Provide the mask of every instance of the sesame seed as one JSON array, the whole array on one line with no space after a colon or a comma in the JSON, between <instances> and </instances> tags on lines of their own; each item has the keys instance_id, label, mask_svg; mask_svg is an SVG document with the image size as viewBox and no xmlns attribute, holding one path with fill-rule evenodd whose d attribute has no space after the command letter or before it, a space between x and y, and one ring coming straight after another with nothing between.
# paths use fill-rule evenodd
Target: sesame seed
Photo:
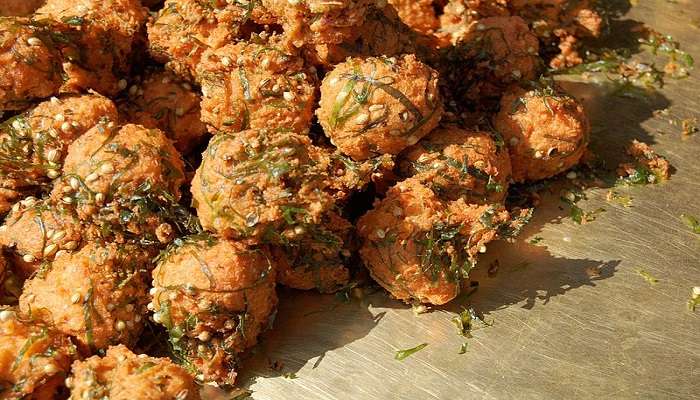
<instances>
[{"instance_id":1,"label":"sesame seed","mask_svg":"<svg viewBox=\"0 0 700 400\"><path fill-rule=\"evenodd\" d=\"M365 124L369 119L369 115L363 113L363 114L358 115L355 120L356 124L361 125Z\"/></svg>"},{"instance_id":2,"label":"sesame seed","mask_svg":"<svg viewBox=\"0 0 700 400\"><path fill-rule=\"evenodd\" d=\"M72 189L77 191L80 187L80 183L78 179L74 177L71 177L69 181L69 184Z\"/></svg>"},{"instance_id":3,"label":"sesame seed","mask_svg":"<svg viewBox=\"0 0 700 400\"><path fill-rule=\"evenodd\" d=\"M95 196L95 202L99 204L103 203L104 201L104 194L102 193L97 193Z\"/></svg>"},{"instance_id":4,"label":"sesame seed","mask_svg":"<svg viewBox=\"0 0 700 400\"><path fill-rule=\"evenodd\" d=\"M290 101L294 100L294 95L290 92L285 92L284 91L283 96L286 101Z\"/></svg>"},{"instance_id":5,"label":"sesame seed","mask_svg":"<svg viewBox=\"0 0 700 400\"><path fill-rule=\"evenodd\" d=\"M66 204L72 204L73 202L73 198L68 196L66 196L62 198L62 202Z\"/></svg>"},{"instance_id":6,"label":"sesame seed","mask_svg":"<svg viewBox=\"0 0 700 400\"><path fill-rule=\"evenodd\" d=\"M696 298L700 297L700 286L696 286L692 288L692 295L693 299L698 299Z\"/></svg>"},{"instance_id":7,"label":"sesame seed","mask_svg":"<svg viewBox=\"0 0 700 400\"><path fill-rule=\"evenodd\" d=\"M55 105L60 104L60 100L57 97L53 96L50 98L50 102Z\"/></svg>"},{"instance_id":8,"label":"sesame seed","mask_svg":"<svg viewBox=\"0 0 700 400\"><path fill-rule=\"evenodd\" d=\"M107 162L107 163L102 164L99 169L99 173L102 174L110 174L114 172L114 167L111 163Z\"/></svg>"},{"instance_id":9,"label":"sesame seed","mask_svg":"<svg viewBox=\"0 0 700 400\"><path fill-rule=\"evenodd\" d=\"M71 130L72 126L69 122L63 122L61 125L61 130L66 133L67 133Z\"/></svg>"},{"instance_id":10,"label":"sesame seed","mask_svg":"<svg viewBox=\"0 0 700 400\"><path fill-rule=\"evenodd\" d=\"M162 315L159 313L155 313L154 312L153 317L154 322L159 323L163 322L162 321Z\"/></svg>"},{"instance_id":11,"label":"sesame seed","mask_svg":"<svg viewBox=\"0 0 700 400\"><path fill-rule=\"evenodd\" d=\"M22 258L24 262L31 263L35 261L37 259L31 254L25 254Z\"/></svg>"},{"instance_id":12,"label":"sesame seed","mask_svg":"<svg viewBox=\"0 0 700 400\"><path fill-rule=\"evenodd\" d=\"M155 307L153 303L151 302L150 301L147 305L147 309L151 311L154 311L155 309Z\"/></svg>"},{"instance_id":13,"label":"sesame seed","mask_svg":"<svg viewBox=\"0 0 700 400\"><path fill-rule=\"evenodd\" d=\"M566 178L572 180L577 178L577 173L575 171L571 171L566 174Z\"/></svg>"},{"instance_id":14,"label":"sesame seed","mask_svg":"<svg viewBox=\"0 0 700 400\"><path fill-rule=\"evenodd\" d=\"M484 245L481 245L479 249L479 253L486 253L487 249L488 248Z\"/></svg>"},{"instance_id":15,"label":"sesame seed","mask_svg":"<svg viewBox=\"0 0 700 400\"><path fill-rule=\"evenodd\" d=\"M27 43L32 46L38 46L42 44L43 43L39 38L33 37L31 37L27 39Z\"/></svg>"},{"instance_id":16,"label":"sesame seed","mask_svg":"<svg viewBox=\"0 0 700 400\"><path fill-rule=\"evenodd\" d=\"M60 151L56 149L52 149L47 152L47 160L50 161L56 161L59 159L60 155Z\"/></svg>"},{"instance_id":17,"label":"sesame seed","mask_svg":"<svg viewBox=\"0 0 700 400\"><path fill-rule=\"evenodd\" d=\"M132 85L129 89L128 94L129 92L129 95L133 96L137 93L139 88L135 85Z\"/></svg>"},{"instance_id":18,"label":"sesame seed","mask_svg":"<svg viewBox=\"0 0 700 400\"><path fill-rule=\"evenodd\" d=\"M58 249L58 246L55 244L49 244L49 245L45 247L43 253L44 257L49 257L55 253Z\"/></svg>"},{"instance_id":19,"label":"sesame seed","mask_svg":"<svg viewBox=\"0 0 700 400\"><path fill-rule=\"evenodd\" d=\"M78 244L76 241L69 241L63 245L63 248L67 250L74 250L77 248Z\"/></svg>"},{"instance_id":20,"label":"sesame seed","mask_svg":"<svg viewBox=\"0 0 700 400\"><path fill-rule=\"evenodd\" d=\"M307 231L301 226L296 226L294 229L294 233L297 235L301 235L305 233Z\"/></svg>"},{"instance_id":21,"label":"sesame seed","mask_svg":"<svg viewBox=\"0 0 700 400\"><path fill-rule=\"evenodd\" d=\"M64 115L59 113L54 116L54 120L58 122L64 121L65 119Z\"/></svg>"},{"instance_id":22,"label":"sesame seed","mask_svg":"<svg viewBox=\"0 0 700 400\"><path fill-rule=\"evenodd\" d=\"M375 231L377 237L381 239L385 238L386 233L385 232L383 229L377 229L376 232Z\"/></svg>"},{"instance_id":23,"label":"sesame seed","mask_svg":"<svg viewBox=\"0 0 700 400\"><path fill-rule=\"evenodd\" d=\"M200 341L205 342L209 341L211 337L211 334L207 331L202 331L197 337Z\"/></svg>"},{"instance_id":24,"label":"sesame seed","mask_svg":"<svg viewBox=\"0 0 700 400\"><path fill-rule=\"evenodd\" d=\"M54 374L58 372L58 367L53 363L49 363L45 365L43 369L46 374Z\"/></svg>"},{"instance_id":25,"label":"sesame seed","mask_svg":"<svg viewBox=\"0 0 700 400\"><path fill-rule=\"evenodd\" d=\"M270 60L268 58L264 58L261 63L261 67L266 69L268 68L270 64Z\"/></svg>"},{"instance_id":26,"label":"sesame seed","mask_svg":"<svg viewBox=\"0 0 700 400\"><path fill-rule=\"evenodd\" d=\"M66 236L66 232L62 230L59 230L52 235L51 238L52 241L56 242L62 239Z\"/></svg>"},{"instance_id":27,"label":"sesame seed","mask_svg":"<svg viewBox=\"0 0 700 400\"><path fill-rule=\"evenodd\" d=\"M4 311L0 311L0 321L5 322L13 318L15 313L9 310L2 310Z\"/></svg>"},{"instance_id":28,"label":"sesame seed","mask_svg":"<svg viewBox=\"0 0 700 400\"><path fill-rule=\"evenodd\" d=\"M181 86L184 89L190 91L188 90L192 90L192 86L189 83L185 82L186 83L182 83Z\"/></svg>"},{"instance_id":29,"label":"sesame seed","mask_svg":"<svg viewBox=\"0 0 700 400\"><path fill-rule=\"evenodd\" d=\"M157 294L158 290L158 289L154 287L149 290L149 294L152 296L155 296Z\"/></svg>"},{"instance_id":30,"label":"sesame seed","mask_svg":"<svg viewBox=\"0 0 700 400\"><path fill-rule=\"evenodd\" d=\"M68 377L67 377L64 382L65 386L69 388L70 388L74 385L73 384L72 378Z\"/></svg>"},{"instance_id":31,"label":"sesame seed","mask_svg":"<svg viewBox=\"0 0 700 400\"><path fill-rule=\"evenodd\" d=\"M126 80L124 79L120 79L118 83L118 88L120 91L126 89L126 88L128 84Z\"/></svg>"},{"instance_id":32,"label":"sesame seed","mask_svg":"<svg viewBox=\"0 0 700 400\"><path fill-rule=\"evenodd\" d=\"M78 293L76 293L71 296L71 303L76 304L81 300L81 295Z\"/></svg>"},{"instance_id":33,"label":"sesame seed","mask_svg":"<svg viewBox=\"0 0 700 400\"><path fill-rule=\"evenodd\" d=\"M543 156L543 152L538 150L538 151L535 152L534 157L537 159L541 159Z\"/></svg>"},{"instance_id":34,"label":"sesame seed","mask_svg":"<svg viewBox=\"0 0 700 400\"><path fill-rule=\"evenodd\" d=\"M382 104L374 104L370 106L369 109L370 112L380 111L384 109L386 107Z\"/></svg>"},{"instance_id":35,"label":"sesame seed","mask_svg":"<svg viewBox=\"0 0 700 400\"><path fill-rule=\"evenodd\" d=\"M227 67L231 65L231 59L228 57L225 56L221 58L221 61L222 65L227 66Z\"/></svg>"},{"instance_id":36,"label":"sesame seed","mask_svg":"<svg viewBox=\"0 0 700 400\"><path fill-rule=\"evenodd\" d=\"M99 177L99 175L98 174L93 172L94 173L89 174L85 179L88 183L92 182L98 179Z\"/></svg>"},{"instance_id":37,"label":"sesame seed","mask_svg":"<svg viewBox=\"0 0 700 400\"><path fill-rule=\"evenodd\" d=\"M118 331L122 331L126 329L126 325L124 321L120 320L119 319L115 325L115 329Z\"/></svg>"}]
</instances>

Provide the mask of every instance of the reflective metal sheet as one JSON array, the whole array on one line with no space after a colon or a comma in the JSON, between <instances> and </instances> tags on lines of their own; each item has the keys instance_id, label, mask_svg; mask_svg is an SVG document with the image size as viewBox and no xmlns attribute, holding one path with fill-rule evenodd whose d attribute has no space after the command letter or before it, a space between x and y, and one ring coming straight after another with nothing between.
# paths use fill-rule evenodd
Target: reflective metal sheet
<instances>
[{"instance_id":1,"label":"reflective metal sheet","mask_svg":"<svg viewBox=\"0 0 700 400\"><path fill-rule=\"evenodd\" d=\"M253 391L253 399L401 399L700 398L700 312L693 313L686 308L692 286L700 285L700 240L678 219L681 213L700 215L700 133L683 140L678 129L652 114L653 109L669 108L671 115L681 118L700 116L700 70L684 81L671 81L659 95L645 100L614 97L596 85L584 82L566 85L586 102L595 130L593 149L612 165L616 165L626 143L635 138L647 142L670 160L677 170L669 183L621 190L633 197L633 208L605 201L608 188L587 190L588 200L578 204L586 210L606 208L592 224L576 225L567 217L556 194L544 199L532 223L515 244L501 243L491 245L474 278L480 282L479 290L467 300L494 325L473 332L465 354L457 354L465 339L459 336L450 319L466 301L416 317L411 309L379 292L345 305L332 296L283 292L276 326L243 366L239 381ZM640 0L625 18L643 21L660 31L672 34L700 61L700 30L690 22L700 18L699 1ZM402 361L394 360L395 350L413 347L424 342L429 346ZM501 262L497 276L487 277L486 268L494 258ZM660 281L652 286L638 272L644 270ZM536 245L528 243L535 235L544 239Z\"/></svg>"}]
</instances>

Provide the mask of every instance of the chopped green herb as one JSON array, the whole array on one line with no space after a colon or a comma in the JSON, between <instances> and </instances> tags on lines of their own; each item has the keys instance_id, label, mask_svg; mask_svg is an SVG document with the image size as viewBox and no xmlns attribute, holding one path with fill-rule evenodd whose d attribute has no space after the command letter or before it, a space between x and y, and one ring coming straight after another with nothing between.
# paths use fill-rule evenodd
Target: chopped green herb
<instances>
[{"instance_id":1,"label":"chopped green herb","mask_svg":"<svg viewBox=\"0 0 700 400\"><path fill-rule=\"evenodd\" d=\"M696 234L700 234L700 221L694 216L686 214L681 214L680 218L691 230L692 232Z\"/></svg>"},{"instance_id":2,"label":"chopped green herb","mask_svg":"<svg viewBox=\"0 0 700 400\"><path fill-rule=\"evenodd\" d=\"M395 359L401 361L417 352L423 350L427 345L428 347L428 343L422 343L415 347L409 349L401 350L397 350L395 355Z\"/></svg>"},{"instance_id":3,"label":"chopped green herb","mask_svg":"<svg viewBox=\"0 0 700 400\"><path fill-rule=\"evenodd\" d=\"M648 283L653 286L659 282L659 280L646 271L639 269L636 272Z\"/></svg>"},{"instance_id":4,"label":"chopped green herb","mask_svg":"<svg viewBox=\"0 0 700 400\"><path fill-rule=\"evenodd\" d=\"M607 201L616 203L626 208L632 207L632 202L633 198L628 195L622 195L612 190L608 191L608 192L606 197Z\"/></svg>"},{"instance_id":5,"label":"chopped green herb","mask_svg":"<svg viewBox=\"0 0 700 400\"><path fill-rule=\"evenodd\" d=\"M688 306L689 310L694 312L696 309L700 304L700 287L697 286L692 289L691 293L691 297L688 301Z\"/></svg>"},{"instance_id":6,"label":"chopped green herb","mask_svg":"<svg viewBox=\"0 0 700 400\"><path fill-rule=\"evenodd\" d=\"M467 352L468 342L463 342L458 353L459 354L465 354Z\"/></svg>"},{"instance_id":7,"label":"chopped green herb","mask_svg":"<svg viewBox=\"0 0 700 400\"><path fill-rule=\"evenodd\" d=\"M544 240L544 238L539 236L536 236L530 240L529 243L535 245L533 244L538 244Z\"/></svg>"},{"instance_id":8,"label":"chopped green herb","mask_svg":"<svg viewBox=\"0 0 700 400\"><path fill-rule=\"evenodd\" d=\"M297 375L293 372L288 372L283 374L283 377L287 379L296 379L297 377Z\"/></svg>"}]
</instances>

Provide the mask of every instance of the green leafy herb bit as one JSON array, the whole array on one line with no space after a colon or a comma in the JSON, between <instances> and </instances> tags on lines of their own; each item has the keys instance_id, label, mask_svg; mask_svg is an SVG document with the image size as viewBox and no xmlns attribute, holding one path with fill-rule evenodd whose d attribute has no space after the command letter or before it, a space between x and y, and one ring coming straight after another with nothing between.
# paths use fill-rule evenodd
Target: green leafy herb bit
<instances>
[{"instance_id":1,"label":"green leafy herb bit","mask_svg":"<svg viewBox=\"0 0 700 400\"><path fill-rule=\"evenodd\" d=\"M423 349L428 346L428 343L422 343L412 348L401 350L397 350L395 355L395 359L401 361Z\"/></svg>"}]
</instances>

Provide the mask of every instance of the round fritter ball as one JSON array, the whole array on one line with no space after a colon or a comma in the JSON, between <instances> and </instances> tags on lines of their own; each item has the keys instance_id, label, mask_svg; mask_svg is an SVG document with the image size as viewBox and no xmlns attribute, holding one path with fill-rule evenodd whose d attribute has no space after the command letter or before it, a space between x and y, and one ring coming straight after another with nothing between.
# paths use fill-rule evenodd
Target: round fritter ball
<instances>
[{"instance_id":1,"label":"round fritter ball","mask_svg":"<svg viewBox=\"0 0 700 400\"><path fill-rule=\"evenodd\" d=\"M497 226L508 221L509 215L501 206L466 204L462 198L449 204L438 199L434 192L414 180L409 179L398 184L387 192L387 196L358 221L358 234L363 242L360 252L361 258L375 280L397 298L407 302L415 301L439 305L447 303L459 294L462 279L466 278L473 265L475 255L490 241L497 237Z\"/></svg>"},{"instance_id":2,"label":"round fritter ball","mask_svg":"<svg viewBox=\"0 0 700 400\"><path fill-rule=\"evenodd\" d=\"M131 124L120 127L109 123L97 125L71 144L64 162L62 177L55 182L50 201L66 210L70 210L80 220L98 226L102 239L133 239L137 241L157 242L156 231L161 224L167 223L169 207L175 207L180 197L180 187L184 179L184 164L173 144L161 131Z\"/></svg>"},{"instance_id":3,"label":"round fritter ball","mask_svg":"<svg viewBox=\"0 0 700 400\"><path fill-rule=\"evenodd\" d=\"M332 1L320 0L290 1L286 0L262 0L262 4L281 22L285 33L285 37L291 45L298 48L308 43L323 44L338 44L355 38L358 34L358 28L363 24L366 13L375 5L376 0L336 0Z\"/></svg>"},{"instance_id":4,"label":"round fritter ball","mask_svg":"<svg viewBox=\"0 0 700 400\"><path fill-rule=\"evenodd\" d=\"M24 109L35 100L48 97L58 92L62 83L60 55L55 51L53 41L44 28L38 26L28 19L18 18L0 18L0 111Z\"/></svg>"},{"instance_id":5,"label":"round fritter ball","mask_svg":"<svg viewBox=\"0 0 700 400\"><path fill-rule=\"evenodd\" d=\"M508 7L507 0L449 0L443 9L443 13L439 16L440 24L439 36L445 36L450 42L454 43L460 40L468 31L470 25L474 22L484 18L510 15Z\"/></svg>"},{"instance_id":6,"label":"round fritter ball","mask_svg":"<svg viewBox=\"0 0 700 400\"><path fill-rule=\"evenodd\" d=\"M497 144L489 133L468 131L454 127L437 129L401 154L399 162L400 175L405 178L412 177L434 191L441 199L454 200L462 198L468 203L482 204L502 202L506 196L511 174L510 158L502 143Z\"/></svg>"},{"instance_id":7,"label":"round fritter ball","mask_svg":"<svg viewBox=\"0 0 700 400\"><path fill-rule=\"evenodd\" d=\"M167 328L174 348L204 377L203 381L213 381L231 384L235 378L234 366L236 354L256 344L258 335L270 326L277 306L277 298L275 290L275 270L267 249L251 247L243 243L229 241L205 235L182 238L164 253L153 272L152 303L148 305L154 312L153 319Z\"/></svg>"},{"instance_id":8,"label":"round fritter ball","mask_svg":"<svg viewBox=\"0 0 700 400\"><path fill-rule=\"evenodd\" d=\"M50 326L17 314L15 309L4 307L0 309L0 398L7 399L43 399L47 400L57 398L59 389L68 374L71 362L77 352L68 337L56 331Z\"/></svg>"},{"instance_id":9,"label":"round fritter ball","mask_svg":"<svg viewBox=\"0 0 700 400\"><path fill-rule=\"evenodd\" d=\"M463 39L457 40L476 48L478 62L486 64L487 78L500 85L506 83L522 80L532 80L536 78L540 65L540 60L538 56L539 48L539 43L536 36L530 31L526 22L521 17L514 16L510 17L495 17L482 19L478 23L470 25L470 28Z\"/></svg>"},{"instance_id":10,"label":"round fritter ball","mask_svg":"<svg viewBox=\"0 0 700 400\"><path fill-rule=\"evenodd\" d=\"M362 160L382 154L395 154L415 143L437 126L442 115L443 107L438 88L438 75L436 71L417 60L414 55L406 55L399 58L352 58L339 65L324 78L321 90L321 100L317 115L326 135L340 151L356 160Z\"/></svg>"},{"instance_id":11,"label":"round fritter ball","mask_svg":"<svg viewBox=\"0 0 700 400\"><path fill-rule=\"evenodd\" d=\"M333 293L348 284L350 272L345 265L351 255L349 239L353 227L351 223L335 213L329 213L324 219L323 224L310 224L285 231L283 235L288 239L278 246L273 247L272 254L277 266L277 283L291 288L305 290L316 289L323 293Z\"/></svg>"},{"instance_id":12,"label":"round fritter ball","mask_svg":"<svg viewBox=\"0 0 700 400\"><path fill-rule=\"evenodd\" d=\"M306 67L302 58L294 54L284 51L279 42L279 37L274 36L267 39L255 37L249 41L228 45L217 50L206 53L197 69L198 78L202 86L202 120L209 125L213 133L222 132L232 133L247 129L276 129L300 133L305 132L309 129L315 104L316 74Z\"/></svg>"},{"instance_id":13,"label":"round fritter ball","mask_svg":"<svg viewBox=\"0 0 700 400\"><path fill-rule=\"evenodd\" d=\"M92 89L109 96L114 95L124 88L120 81L129 74L132 53L142 39L143 28L148 15L148 10L142 6L139 0L47 0L46 4L36 11L35 18L42 22L47 22L54 31L53 35L62 39L55 42L63 56L63 73L66 77L61 90L67 92L80 92L86 89Z\"/></svg>"},{"instance_id":14,"label":"round fritter ball","mask_svg":"<svg viewBox=\"0 0 700 400\"><path fill-rule=\"evenodd\" d=\"M242 38L249 34L249 19L262 23L272 23L272 19L258 1L243 2L237 1L216 0L204 2L200 0L167 0L155 19L148 25L149 52L157 61L167 63L167 67L183 78L192 78L205 50L219 48L238 38Z\"/></svg>"},{"instance_id":15,"label":"round fritter ball","mask_svg":"<svg viewBox=\"0 0 700 400\"><path fill-rule=\"evenodd\" d=\"M45 185L60 174L62 163L68 147L75 139L100 122L117 120L118 114L115 106L112 101L97 94L55 97L41 103L29 111L11 118L0 124L0 180L11 180L17 189Z\"/></svg>"},{"instance_id":16,"label":"round fritter ball","mask_svg":"<svg viewBox=\"0 0 700 400\"><path fill-rule=\"evenodd\" d=\"M159 358L149 357L144 354L136 355L123 345L109 347L104 357L94 356L82 361L73 362L71 375L66 382L71 392L71 399L80 400L88 398L93 399L128 400L200 400L199 388L190 374L184 369L166 358Z\"/></svg>"},{"instance_id":17,"label":"round fritter ball","mask_svg":"<svg viewBox=\"0 0 700 400\"><path fill-rule=\"evenodd\" d=\"M0 17L19 16L29 16L39 7L44 4L45 0L3 0L0 4Z\"/></svg>"},{"instance_id":18,"label":"round fritter ball","mask_svg":"<svg viewBox=\"0 0 700 400\"><path fill-rule=\"evenodd\" d=\"M581 103L572 97L553 87L543 86L529 90L521 88L514 89L505 94L501 101L501 109L494 119L494 126L503 137L511 156L513 181L520 182L538 180L554 176L576 165L584 154L588 144L590 129L589 122Z\"/></svg>"},{"instance_id":19,"label":"round fritter ball","mask_svg":"<svg viewBox=\"0 0 700 400\"><path fill-rule=\"evenodd\" d=\"M415 54L422 59L427 59L429 54L432 41L431 37L420 34L404 24L391 6L387 6L383 8L373 8L368 11L363 25L357 29L359 35L354 41L338 44L308 44L302 50L303 55L309 62L326 70L332 70L335 65L344 61L349 57L367 57L375 55L392 56L398 56L402 54Z\"/></svg>"},{"instance_id":20,"label":"round fritter ball","mask_svg":"<svg viewBox=\"0 0 700 400\"><path fill-rule=\"evenodd\" d=\"M0 228L0 244L7 246L17 273L25 279L38 270L44 262L50 262L57 256L77 249L82 244L84 232L78 220L70 214L56 207L46 200L39 200L29 197L16 204L6 218L5 223Z\"/></svg>"},{"instance_id":21,"label":"round fritter ball","mask_svg":"<svg viewBox=\"0 0 700 400\"><path fill-rule=\"evenodd\" d=\"M294 228L297 224L317 223L325 211L329 210L334 204L333 196L325 190L331 186L327 172L329 163L328 157L312 144L308 137L291 133L273 133L263 130L247 130L234 135L219 134L212 139L192 182L193 202L202 225L205 229L229 238L252 238L274 240L274 235L288 228Z\"/></svg>"},{"instance_id":22,"label":"round fritter ball","mask_svg":"<svg viewBox=\"0 0 700 400\"><path fill-rule=\"evenodd\" d=\"M129 122L149 128L162 130L167 136L173 140L176 148L183 154L191 152L201 141L206 132L206 127L201 120L200 104L201 96L195 92L190 84L182 81L170 72L159 71L148 75L141 84L130 86L128 93L128 101L121 109L126 114L126 118Z\"/></svg>"},{"instance_id":23,"label":"round fritter ball","mask_svg":"<svg viewBox=\"0 0 700 400\"><path fill-rule=\"evenodd\" d=\"M138 338L143 327L142 315L146 314L147 286L144 280L144 273L149 259L145 253L134 246L110 244L99 244L92 242L76 252L62 255L49 264L46 269L38 272L36 276L25 282L24 290L20 299L20 310L48 323L52 323L58 331L75 338L79 347L84 354L93 353L99 349L106 349L109 345L123 343L131 346Z\"/></svg>"},{"instance_id":24,"label":"round fritter ball","mask_svg":"<svg viewBox=\"0 0 700 400\"><path fill-rule=\"evenodd\" d=\"M438 5L436 0L388 0L388 3L392 5L397 11L402 21L415 30L424 34L432 34L439 28L440 23L436 14L436 6Z\"/></svg>"}]
</instances>

